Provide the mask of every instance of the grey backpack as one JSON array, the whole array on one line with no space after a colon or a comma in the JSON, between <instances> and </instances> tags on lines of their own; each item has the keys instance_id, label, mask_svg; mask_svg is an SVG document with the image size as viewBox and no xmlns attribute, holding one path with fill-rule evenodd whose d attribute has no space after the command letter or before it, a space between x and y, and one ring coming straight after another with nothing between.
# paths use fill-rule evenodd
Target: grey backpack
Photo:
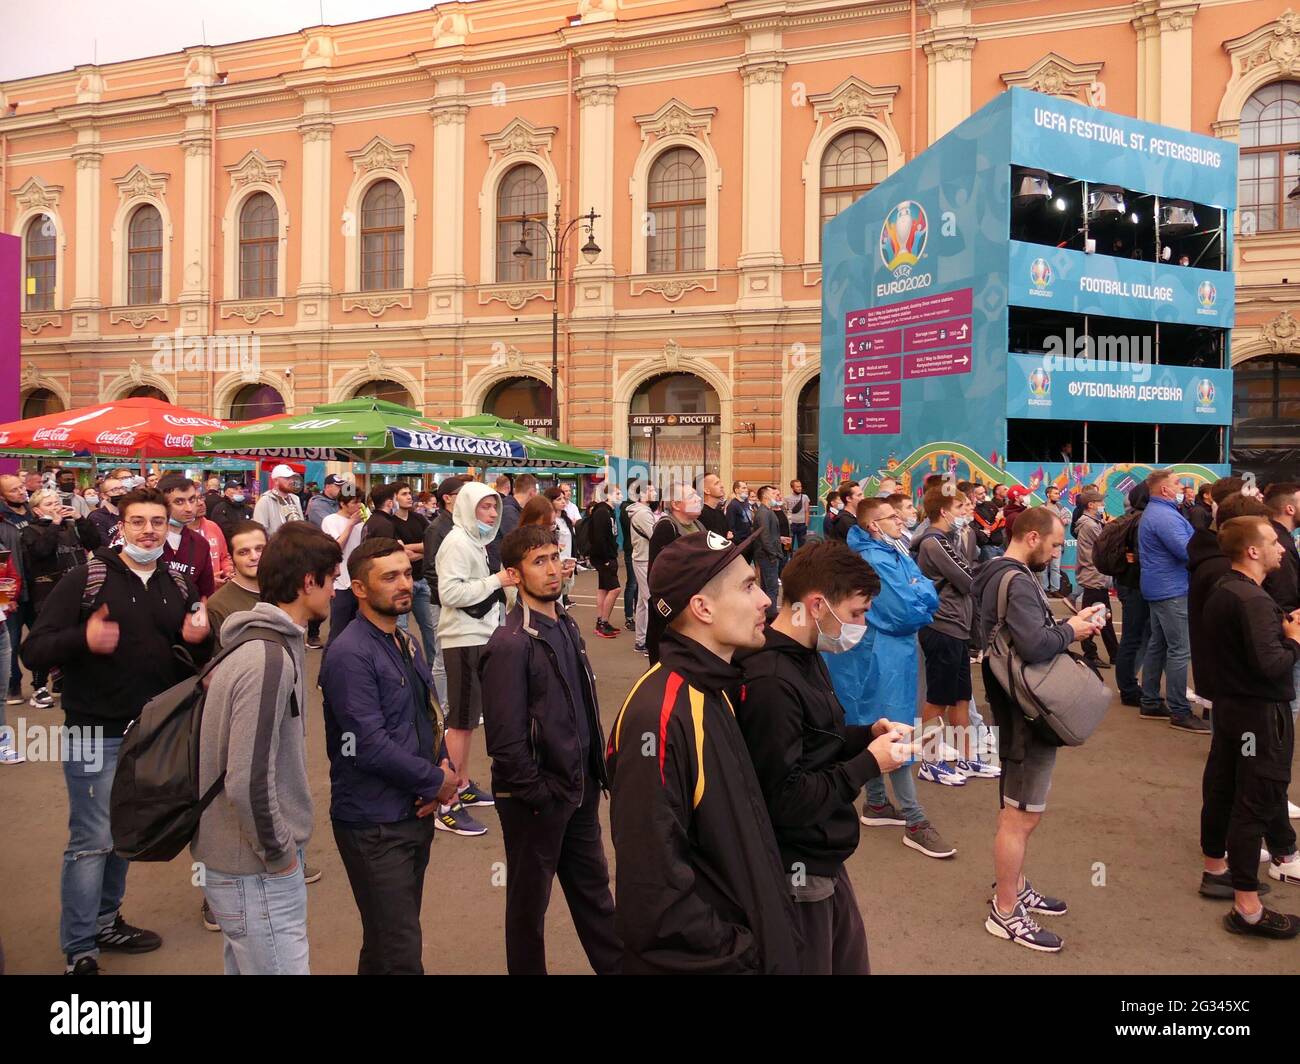
<instances>
[{"instance_id":1,"label":"grey backpack","mask_svg":"<svg viewBox=\"0 0 1300 1064\"><path fill-rule=\"evenodd\" d=\"M987 652L990 671L1023 715L1037 739L1050 745L1080 746L1096 730L1111 703L1112 693L1093 669L1078 656L1066 651L1044 662L1026 664L1015 649L1005 620L1010 582L1021 571L1013 569L1002 575L998 589L997 620L991 633Z\"/></svg>"}]
</instances>

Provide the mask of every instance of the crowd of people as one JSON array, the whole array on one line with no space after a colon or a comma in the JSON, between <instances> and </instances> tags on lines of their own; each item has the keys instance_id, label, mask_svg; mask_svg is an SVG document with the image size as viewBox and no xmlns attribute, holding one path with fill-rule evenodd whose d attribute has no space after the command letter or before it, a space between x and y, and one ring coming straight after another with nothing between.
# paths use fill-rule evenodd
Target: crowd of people
<instances>
[{"instance_id":1,"label":"crowd of people","mask_svg":"<svg viewBox=\"0 0 1300 1064\"><path fill-rule=\"evenodd\" d=\"M801 484L726 487L713 473L692 484L600 483L581 510L565 485L541 489L534 475L444 478L426 497L399 480L362 493L343 475L299 499L293 469L279 465L253 507L241 481L112 473L91 499L18 476L0 476L0 672L10 675L10 705L23 701L20 662L29 669L33 708L62 707L66 727L97 736L96 756L65 759L70 834L62 865L60 943L69 974L98 974L101 951L149 952L163 943L122 916L129 863L114 851L110 794L122 746L149 701L198 672L204 677L193 856L203 871L203 923L222 934L226 973L308 973L307 885L321 876L306 860L319 823L307 779L308 652L317 650L331 792L327 817L363 927L358 973L422 972L421 896L434 835L484 836L483 808L495 806L507 858L504 931L510 973L546 972L545 916L557 877L588 960L596 972L868 973L867 937L847 866L865 828L901 829L902 845L930 859L952 859L958 848L930 822L917 783L956 788L996 780L999 800L986 931L1033 951L1059 952L1064 940L1037 921L1069 910L1025 878L1029 840L1043 819L1061 739L1006 674L1074 656L1094 678L1113 665L1121 703L1186 735L1210 737L1203 783L1201 894L1233 901L1226 930L1273 938L1296 937L1300 918L1264 907L1261 861L1274 882L1300 883L1289 783L1300 667L1300 485L1225 478L1196 491L1161 469L1130 489L1125 515L1111 518L1095 484L1076 491L1071 511L1055 486L1033 507L1023 486L974 484L935 474L914 494L885 477L869 497L851 480L830 492L818 535ZM605 731L596 676L570 597L579 570L595 570L594 636L612 640L628 629L647 664ZM471 774L473 731L484 727L491 788ZM613 890L598 813L606 794L616 863ZM1060 564L1068 535L1076 542L1075 588ZM979 713L971 672L979 665L989 721ZM2 746L0 764L19 764L21 752ZM624 628L610 621L622 589Z\"/></svg>"}]
</instances>

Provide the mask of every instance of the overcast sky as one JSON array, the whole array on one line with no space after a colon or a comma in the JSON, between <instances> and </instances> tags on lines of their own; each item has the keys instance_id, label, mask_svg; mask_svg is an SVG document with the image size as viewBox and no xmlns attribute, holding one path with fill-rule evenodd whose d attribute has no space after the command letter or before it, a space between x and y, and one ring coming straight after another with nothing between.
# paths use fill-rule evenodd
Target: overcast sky
<instances>
[{"instance_id":1,"label":"overcast sky","mask_svg":"<svg viewBox=\"0 0 1300 1064\"><path fill-rule=\"evenodd\" d=\"M5 0L0 18L0 81L66 70L95 60L102 64L172 52L205 42L214 45L296 31L323 22L333 25L430 8L434 0L260 0L112 0Z\"/></svg>"}]
</instances>

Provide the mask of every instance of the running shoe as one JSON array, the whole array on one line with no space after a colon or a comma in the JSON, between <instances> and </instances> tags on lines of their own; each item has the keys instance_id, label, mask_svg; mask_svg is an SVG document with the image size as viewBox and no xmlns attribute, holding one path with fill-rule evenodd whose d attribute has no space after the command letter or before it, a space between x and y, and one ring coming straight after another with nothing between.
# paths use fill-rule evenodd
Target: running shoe
<instances>
[{"instance_id":1,"label":"running shoe","mask_svg":"<svg viewBox=\"0 0 1300 1064\"><path fill-rule=\"evenodd\" d=\"M874 806L868 803L864 803L860 817L860 822L865 825L874 827L887 826L906 826L906 821L891 803L887 802L880 806Z\"/></svg>"},{"instance_id":2,"label":"running shoe","mask_svg":"<svg viewBox=\"0 0 1300 1064\"><path fill-rule=\"evenodd\" d=\"M1059 952L1063 946L1063 941L1058 935L1042 929L1028 914L1023 904L1018 901L1011 915L1005 916L999 912L995 903L991 904L985 927L990 934L1036 951L1054 953Z\"/></svg>"},{"instance_id":3,"label":"running shoe","mask_svg":"<svg viewBox=\"0 0 1300 1064\"><path fill-rule=\"evenodd\" d=\"M160 936L153 932L135 927L126 923L119 912L113 924L97 933L96 944L101 950L113 950L130 953L144 953L159 949L162 943Z\"/></svg>"},{"instance_id":4,"label":"running shoe","mask_svg":"<svg viewBox=\"0 0 1300 1064\"><path fill-rule=\"evenodd\" d=\"M952 765L946 762L935 762L923 761L918 772L918 779L948 786L964 786L966 782L966 777L954 769Z\"/></svg>"},{"instance_id":5,"label":"running shoe","mask_svg":"<svg viewBox=\"0 0 1300 1064\"><path fill-rule=\"evenodd\" d=\"M54 701L47 687L40 687L33 692L28 704L34 708L43 709L53 709Z\"/></svg>"},{"instance_id":6,"label":"running shoe","mask_svg":"<svg viewBox=\"0 0 1300 1064\"><path fill-rule=\"evenodd\" d=\"M1271 878L1283 883L1300 884L1300 854L1293 854L1287 862L1276 859L1271 860L1268 867L1268 873Z\"/></svg>"},{"instance_id":7,"label":"running shoe","mask_svg":"<svg viewBox=\"0 0 1300 1064\"><path fill-rule=\"evenodd\" d=\"M487 828L472 818L463 805L458 802L444 812L439 813L435 820L435 827L441 830L463 836L473 837L482 835L487 833Z\"/></svg>"},{"instance_id":8,"label":"running shoe","mask_svg":"<svg viewBox=\"0 0 1300 1064\"><path fill-rule=\"evenodd\" d=\"M484 790L471 779L466 786L459 791L459 804L467 807L478 806L494 806L494 799L490 792Z\"/></svg>"},{"instance_id":9,"label":"running shoe","mask_svg":"<svg viewBox=\"0 0 1300 1064\"><path fill-rule=\"evenodd\" d=\"M902 840L903 844L920 852L929 857L940 859L951 857L957 850L943 839L927 820L906 828Z\"/></svg>"},{"instance_id":10,"label":"running shoe","mask_svg":"<svg viewBox=\"0 0 1300 1064\"><path fill-rule=\"evenodd\" d=\"M0 746L0 765L17 765L25 762L26 758L10 745Z\"/></svg>"},{"instance_id":11,"label":"running shoe","mask_svg":"<svg viewBox=\"0 0 1300 1064\"><path fill-rule=\"evenodd\" d=\"M1260 921L1253 924L1247 921L1234 906L1223 920L1225 927L1230 933L1278 939L1294 939L1300 932L1300 918L1294 915L1279 913L1263 907Z\"/></svg>"},{"instance_id":12,"label":"running shoe","mask_svg":"<svg viewBox=\"0 0 1300 1064\"><path fill-rule=\"evenodd\" d=\"M958 759L953 762L956 771L967 778L998 779L1001 775L1001 769L977 759Z\"/></svg>"}]
</instances>

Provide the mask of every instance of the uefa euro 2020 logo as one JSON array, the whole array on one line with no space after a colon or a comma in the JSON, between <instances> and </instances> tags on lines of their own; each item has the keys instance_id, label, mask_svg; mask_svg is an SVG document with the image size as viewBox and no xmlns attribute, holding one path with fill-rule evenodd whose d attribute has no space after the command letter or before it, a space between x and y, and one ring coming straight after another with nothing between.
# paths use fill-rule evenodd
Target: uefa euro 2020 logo
<instances>
[{"instance_id":1,"label":"uefa euro 2020 logo","mask_svg":"<svg viewBox=\"0 0 1300 1064\"><path fill-rule=\"evenodd\" d=\"M1044 398L1050 393L1050 374L1041 367L1037 367L1028 374L1028 383L1031 394L1039 398Z\"/></svg>"},{"instance_id":2,"label":"uefa euro 2020 logo","mask_svg":"<svg viewBox=\"0 0 1300 1064\"><path fill-rule=\"evenodd\" d=\"M1045 259L1039 257L1032 262L1030 270L1030 278L1036 289L1045 289L1052 283L1053 277L1052 269Z\"/></svg>"},{"instance_id":3,"label":"uefa euro 2020 logo","mask_svg":"<svg viewBox=\"0 0 1300 1064\"><path fill-rule=\"evenodd\" d=\"M1197 399L1197 405L1200 407L1208 407L1213 404L1215 397L1215 386L1211 380L1204 378L1198 382L1196 395Z\"/></svg>"},{"instance_id":4,"label":"uefa euro 2020 logo","mask_svg":"<svg viewBox=\"0 0 1300 1064\"><path fill-rule=\"evenodd\" d=\"M1198 287L1198 300L1201 306L1208 309L1214 306L1217 298L1217 291L1215 285L1211 282L1207 280L1202 282Z\"/></svg>"},{"instance_id":5,"label":"uefa euro 2020 logo","mask_svg":"<svg viewBox=\"0 0 1300 1064\"><path fill-rule=\"evenodd\" d=\"M897 277L908 275L924 253L928 232L928 223L925 209L918 202L906 200L897 204L886 217L882 225L880 240L880 255L884 266Z\"/></svg>"}]
</instances>

